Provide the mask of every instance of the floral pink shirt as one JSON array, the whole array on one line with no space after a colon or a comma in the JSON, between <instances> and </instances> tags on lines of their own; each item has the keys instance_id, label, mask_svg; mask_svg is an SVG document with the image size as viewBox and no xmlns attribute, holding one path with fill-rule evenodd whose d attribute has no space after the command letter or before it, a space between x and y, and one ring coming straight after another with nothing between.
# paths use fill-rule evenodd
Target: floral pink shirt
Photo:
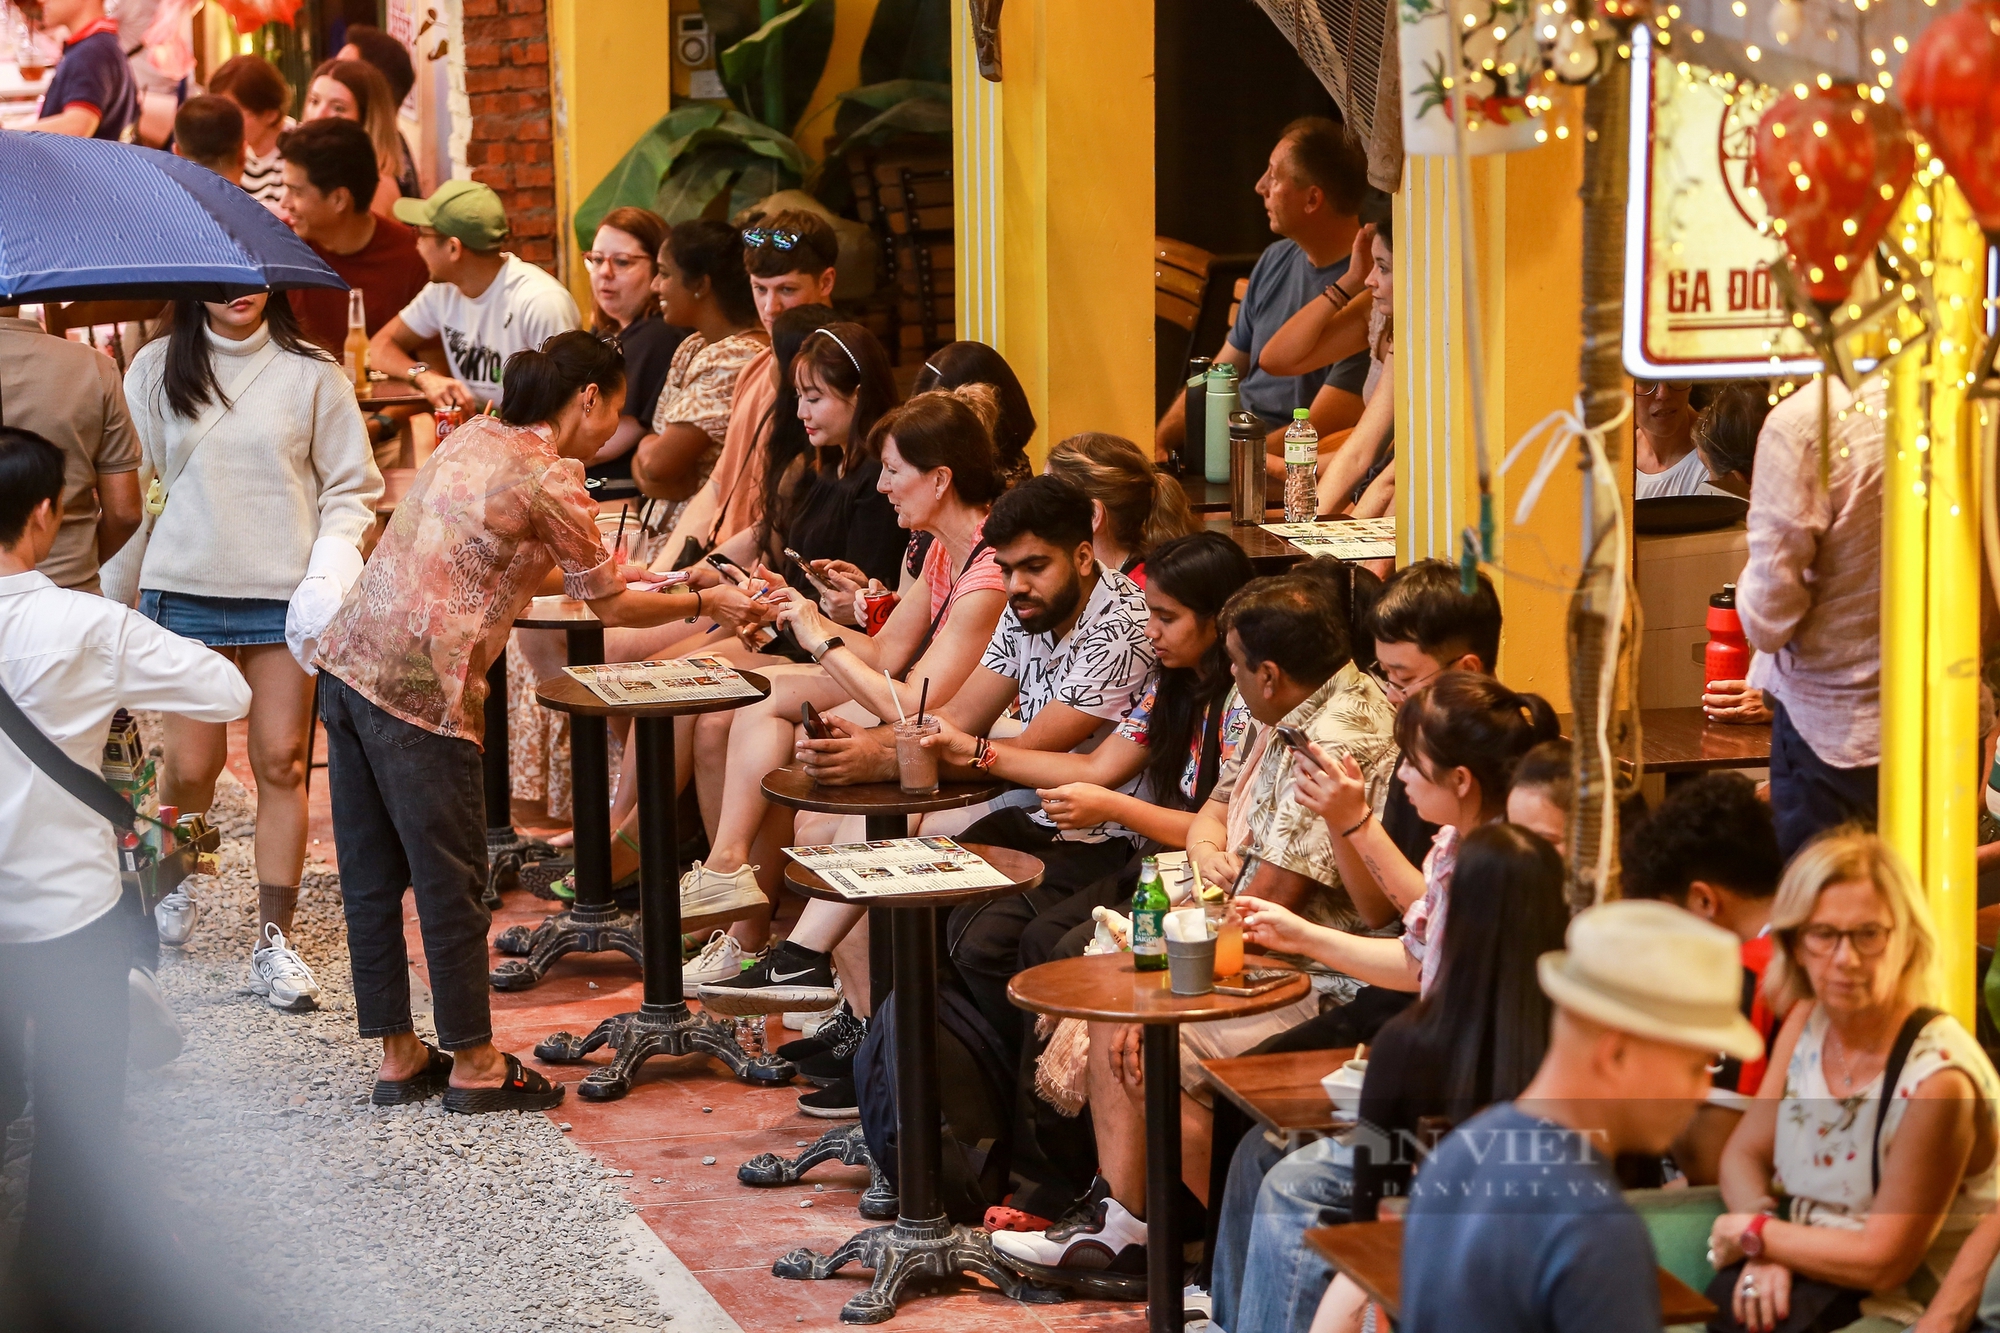
<instances>
[{"instance_id":1,"label":"floral pink shirt","mask_svg":"<svg viewBox=\"0 0 2000 1333\"><path fill-rule=\"evenodd\" d=\"M1402 938L1406 952L1419 963L1419 996L1429 995L1442 959L1444 933L1451 884L1457 860L1459 835L1454 827L1446 825L1438 829L1423 867L1427 887L1424 895L1407 910L1404 916L1405 933Z\"/></svg>"},{"instance_id":2,"label":"floral pink shirt","mask_svg":"<svg viewBox=\"0 0 2000 1333\"><path fill-rule=\"evenodd\" d=\"M545 429L512 427L491 416L478 416L451 434L416 477L357 582L322 638L317 663L386 711L440 735L482 742L487 669L505 646L509 629L553 566L561 565L565 594L582 599L610 596L621 590L615 565L603 546L580 462L558 456Z\"/></svg>"}]
</instances>

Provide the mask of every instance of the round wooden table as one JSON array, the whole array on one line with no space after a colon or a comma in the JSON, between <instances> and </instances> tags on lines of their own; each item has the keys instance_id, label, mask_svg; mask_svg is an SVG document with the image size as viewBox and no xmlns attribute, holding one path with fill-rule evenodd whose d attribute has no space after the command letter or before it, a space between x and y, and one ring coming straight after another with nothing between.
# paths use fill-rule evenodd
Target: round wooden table
<instances>
[{"instance_id":1,"label":"round wooden table","mask_svg":"<svg viewBox=\"0 0 2000 1333\"><path fill-rule=\"evenodd\" d=\"M739 673L759 694L735 698L639 704L609 704L568 674L537 687L538 703L579 720L625 717L633 720L640 844L640 910L636 924L612 904L590 909L581 901L548 919L549 935L526 962L544 972L557 956L588 947L619 950L641 963L644 984L642 1008L604 1020L584 1037L560 1031L537 1043L536 1057L550 1063L574 1063L607 1042L615 1048L611 1063L585 1077L577 1091L587 1100L613 1100L625 1095L638 1068L655 1055L710 1054L726 1063L737 1076L760 1083L788 1083L795 1071L791 1064L767 1055L749 1056L737 1042L733 1025L690 1012L683 996L678 822L673 723L676 717L734 709L769 696L769 683L759 674L746 671ZM748 913L703 916L691 924L708 930Z\"/></svg>"},{"instance_id":2,"label":"round wooden table","mask_svg":"<svg viewBox=\"0 0 2000 1333\"><path fill-rule=\"evenodd\" d=\"M612 898L610 804L607 715L572 712L570 735L575 900L572 910L551 916L529 933L524 926L509 929L495 944L501 951L518 955L493 970L489 980L497 991L527 990L541 980L548 962L566 952L596 952L619 946L613 939L594 930L572 937L562 949L549 954L545 947L555 930L566 928L574 920L600 921L618 917ZM513 623L515 628L563 631L569 666L596 665L605 662L604 626L586 602L561 596L535 597ZM508 793L503 810L511 809L505 741L495 748L491 740L496 713L503 724L506 715L505 660L497 660L488 685L498 678L503 688L489 691L487 788L489 807L499 790Z\"/></svg>"},{"instance_id":3,"label":"round wooden table","mask_svg":"<svg viewBox=\"0 0 2000 1333\"><path fill-rule=\"evenodd\" d=\"M787 864L786 880L809 897L865 906L888 914L892 926L895 977L898 1203L895 1223L858 1232L828 1256L800 1247L778 1260L771 1271L782 1278L822 1280L851 1262L875 1270L871 1286L845 1303L840 1316L844 1323L875 1323L893 1317L902 1288L916 1278L948 1279L972 1272L988 1279L1012 1298L1034 1301L1061 1300L1061 1294L1035 1286L1002 1265L984 1229L953 1224L937 1198L941 1164L937 1037L936 910L1020 893L1040 885L1044 866L1038 858L1006 848L963 844L1009 878L1008 884L991 888L909 892L882 898L851 899L796 863Z\"/></svg>"},{"instance_id":4,"label":"round wooden table","mask_svg":"<svg viewBox=\"0 0 2000 1333\"><path fill-rule=\"evenodd\" d=\"M1009 999L1017 1006L1035 1012L1096 1022L1143 1024L1147 1172L1148 1333L1181 1333L1183 1264L1176 1233L1174 1202L1181 1173L1179 1024L1254 1015L1297 1002L1310 992L1310 983L1303 971L1276 989L1249 998L1223 995L1179 996L1171 993L1168 970L1138 972L1130 952L1058 959L1018 973L1008 986ZM1288 969L1285 964L1259 959L1256 966Z\"/></svg>"}]
</instances>

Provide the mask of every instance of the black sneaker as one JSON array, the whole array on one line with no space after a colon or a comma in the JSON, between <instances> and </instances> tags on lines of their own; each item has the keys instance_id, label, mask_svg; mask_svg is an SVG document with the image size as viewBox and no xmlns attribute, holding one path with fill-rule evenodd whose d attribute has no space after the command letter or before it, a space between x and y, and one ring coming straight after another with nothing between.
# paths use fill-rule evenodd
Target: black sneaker
<instances>
[{"instance_id":1,"label":"black sneaker","mask_svg":"<svg viewBox=\"0 0 2000 1333\"><path fill-rule=\"evenodd\" d=\"M859 1118L857 1089L853 1079L846 1078L798 1098L798 1109L804 1114L818 1118L837 1120L854 1120Z\"/></svg>"},{"instance_id":2,"label":"black sneaker","mask_svg":"<svg viewBox=\"0 0 2000 1333\"><path fill-rule=\"evenodd\" d=\"M727 1015L755 1014L830 1007L837 1001L831 955L812 951L785 940L772 948L751 967L730 979L700 985L696 992L705 1009Z\"/></svg>"},{"instance_id":3,"label":"black sneaker","mask_svg":"<svg viewBox=\"0 0 2000 1333\"><path fill-rule=\"evenodd\" d=\"M1147 1261L1145 1224L1110 1197L1108 1182L1098 1176L1084 1198L1045 1232L994 1232L990 1240L995 1250L1010 1268L1034 1278L1105 1298L1130 1300L1145 1298Z\"/></svg>"},{"instance_id":4,"label":"black sneaker","mask_svg":"<svg viewBox=\"0 0 2000 1333\"><path fill-rule=\"evenodd\" d=\"M850 1060L866 1031L866 1022L854 1014L848 1004L844 1003L810 1036L785 1043L773 1052L777 1057L795 1064L830 1053L844 1053Z\"/></svg>"}]
</instances>

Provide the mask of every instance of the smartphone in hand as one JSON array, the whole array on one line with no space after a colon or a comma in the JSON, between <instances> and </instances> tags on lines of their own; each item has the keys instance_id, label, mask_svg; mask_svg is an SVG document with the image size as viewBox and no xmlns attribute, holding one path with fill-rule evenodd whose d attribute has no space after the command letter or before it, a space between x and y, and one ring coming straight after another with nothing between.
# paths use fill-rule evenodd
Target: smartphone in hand
<instances>
[{"instance_id":1,"label":"smartphone in hand","mask_svg":"<svg viewBox=\"0 0 2000 1333\"><path fill-rule=\"evenodd\" d=\"M836 732L821 716L816 708L809 700L801 705L801 722L808 738L816 740L834 739Z\"/></svg>"}]
</instances>

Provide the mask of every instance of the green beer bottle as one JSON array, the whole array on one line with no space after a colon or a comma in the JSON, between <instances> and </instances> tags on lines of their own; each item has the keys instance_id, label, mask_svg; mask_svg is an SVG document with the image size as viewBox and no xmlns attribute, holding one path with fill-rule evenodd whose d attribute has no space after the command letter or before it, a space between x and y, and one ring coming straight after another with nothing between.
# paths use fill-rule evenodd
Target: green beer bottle
<instances>
[{"instance_id":1,"label":"green beer bottle","mask_svg":"<svg viewBox=\"0 0 2000 1333\"><path fill-rule=\"evenodd\" d=\"M1144 971L1166 970L1168 965L1163 921L1170 905L1158 868L1156 858L1148 856L1142 859L1142 869L1132 902L1131 945L1136 970Z\"/></svg>"}]
</instances>

